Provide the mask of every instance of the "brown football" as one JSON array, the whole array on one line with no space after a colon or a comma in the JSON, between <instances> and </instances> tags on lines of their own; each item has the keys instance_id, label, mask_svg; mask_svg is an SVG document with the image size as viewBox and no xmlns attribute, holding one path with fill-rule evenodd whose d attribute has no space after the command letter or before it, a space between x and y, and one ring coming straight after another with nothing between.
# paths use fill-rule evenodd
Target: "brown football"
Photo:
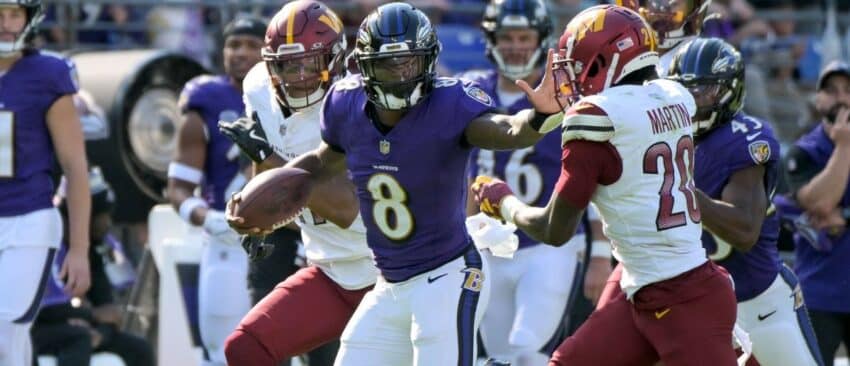
<instances>
[{"instance_id":1,"label":"brown football","mask_svg":"<svg viewBox=\"0 0 850 366\"><path fill-rule=\"evenodd\" d=\"M302 169L282 167L268 170L257 175L249 181L240 193L241 199L234 208L234 215L244 218L244 228L260 228L265 229L282 226L294 220L306 205L310 194L310 173Z\"/></svg>"}]
</instances>

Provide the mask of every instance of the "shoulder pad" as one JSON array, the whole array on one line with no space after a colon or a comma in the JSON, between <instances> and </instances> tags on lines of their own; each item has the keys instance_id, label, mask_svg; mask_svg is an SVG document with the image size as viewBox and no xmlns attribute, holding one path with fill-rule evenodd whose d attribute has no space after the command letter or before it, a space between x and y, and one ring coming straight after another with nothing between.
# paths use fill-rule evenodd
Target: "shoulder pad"
<instances>
[{"instance_id":1,"label":"shoulder pad","mask_svg":"<svg viewBox=\"0 0 850 366\"><path fill-rule=\"evenodd\" d=\"M607 113L596 105L585 101L580 101L572 106L565 112L562 124L562 145L568 141L573 140L584 140L602 142L610 140L614 134L614 125Z\"/></svg>"}]
</instances>

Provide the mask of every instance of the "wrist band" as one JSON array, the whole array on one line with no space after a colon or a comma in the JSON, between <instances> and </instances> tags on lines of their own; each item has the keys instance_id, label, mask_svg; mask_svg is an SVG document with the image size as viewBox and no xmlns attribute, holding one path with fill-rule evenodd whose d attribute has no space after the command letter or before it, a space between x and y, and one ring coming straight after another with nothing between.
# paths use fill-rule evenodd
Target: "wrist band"
<instances>
[{"instance_id":1,"label":"wrist band","mask_svg":"<svg viewBox=\"0 0 850 366\"><path fill-rule=\"evenodd\" d=\"M202 199L198 197L189 197L182 202L179 207L178 213L180 217L184 219L188 224L193 224L191 220L191 215L194 210L199 207L208 207L208 204Z\"/></svg>"},{"instance_id":2,"label":"wrist band","mask_svg":"<svg viewBox=\"0 0 850 366\"><path fill-rule=\"evenodd\" d=\"M171 162L168 167L168 171L167 175L169 178L173 178L185 181L196 185L201 183L203 178L203 172L196 168L182 163L176 162Z\"/></svg>"},{"instance_id":3,"label":"wrist band","mask_svg":"<svg viewBox=\"0 0 850 366\"><path fill-rule=\"evenodd\" d=\"M541 114L535 110L534 115L531 121L529 121L529 125L541 134L546 134L557 128L561 126L563 119L564 113L562 112L550 115Z\"/></svg>"},{"instance_id":4,"label":"wrist band","mask_svg":"<svg viewBox=\"0 0 850 366\"><path fill-rule=\"evenodd\" d=\"M612 258L612 249L611 245L609 241L601 240L594 240L591 244L591 257Z\"/></svg>"},{"instance_id":5,"label":"wrist band","mask_svg":"<svg viewBox=\"0 0 850 366\"><path fill-rule=\"evenodd\" d=\"M540 113L536 110L535 109L533 115L529 123L529 124L534 130L539 131L540 131L541 127L550 115Z\"/></svg>"}]
</instances>

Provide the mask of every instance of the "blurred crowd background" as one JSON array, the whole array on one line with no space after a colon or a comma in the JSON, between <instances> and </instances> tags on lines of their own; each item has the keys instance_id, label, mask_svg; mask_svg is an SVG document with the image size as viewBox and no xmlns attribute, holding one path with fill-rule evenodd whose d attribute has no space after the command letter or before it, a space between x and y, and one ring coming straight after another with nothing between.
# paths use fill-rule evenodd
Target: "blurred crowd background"
<instances>
[{"instance_id":1,"label":"blurred crowd background","mask_svg":"<svg viewBox=\"0 0 850 366\"><path fill-rule=\"evenodd\" d=\"M124 290L128 312L136 314L133 320L124 319L122 328L139 329L151 339L151 324L156 302L148 294L156 292L155 270L145 264L144 246L147 241L147 219L152 205L162 202L166 168L173 155L179 117L176 105L177 94L187 80L200 73L221 73L221 36L223 26L236 17L247 15L271 17L286 1L278 0L46 0L46 18L35 41L39 47L70 55L79 68L82 90L76 99L88 141L87 146L90 163L101 167L117 198L113 215L117 225L110 230L125 245L123 249L136 271L139 285ZM850 0L713 0L703 30L703 35L723 38L740 49L746 61L746 112L771 122L783 145L783 151L821 119L813 107L817 78L823 65L835 59L850 60ZM426 11L437 26L437 32L443 47L438 64L441 74L450 75L471 69L490 67L479 25L486 0L414 0L409 2ZM365 15L387 0L323 0L343 17L351 48L356 30ZM559 35L568 21L583 9L610 0L549 0L558 20L555 34ZM132 51L152 49L183 57L189 62L173 58ZM790 238L785 236L780 245L790 260Z\"/></svg>"},{"instance_id":2,"label":"blurred crowd background","mask_svg":"<svg viewBox=\"0 0 850 366\"><path fill-rule=\"evenodd\" d=\"M847 57L850 52L850 0L713 0L703 35L719 36L738 47L747 60L747 112L773 122L784 144L794 140L814 118L810 101L821 65L830 60ZM217 53L221 27L234 17L244 14L270 16L281 7L281 1L265 0L146 0L92 1L48 0L48 11L39 39L47 49L72 52L142 48L155 48L173 50L189 56L213 71L219 70ZM416 0L410 2L427 11L439 28L438 32L444 47L440 61L441 71L448 74L487 65L482 38L478 26L485 2L481 0ZM328 5L342 14L349 36L353 35L364 16L384 0L352 0L348 1L327 1ZM559 29L580 10L608 0L553 0L552 6L559 19Z\"/></svg>"}]
</instances>

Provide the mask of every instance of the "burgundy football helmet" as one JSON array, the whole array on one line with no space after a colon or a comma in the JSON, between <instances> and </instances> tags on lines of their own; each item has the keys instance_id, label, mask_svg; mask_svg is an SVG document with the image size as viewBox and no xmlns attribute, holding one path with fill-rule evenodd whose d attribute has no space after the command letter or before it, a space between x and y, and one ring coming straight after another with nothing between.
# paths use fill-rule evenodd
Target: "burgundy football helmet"
<instances>
[{"instance_id":1,"label":"burgundy football helmet","mask_svg":"<svg viewBox=\"0 0 850 366\"><path fill-rule=\"evenodd\" d=\"M346 47L346 41L341 20L333 11L321 2L312 0L298 0L286 4L281 10L277 12L270 22L265 35L265 44L262 53L277 98L281 104L290 109L302 109L321 101L333 82L344 74L344 54Z\"/></svg>"},{"instance_id":2,"label":"burgundy football helmet","mask_svg":"<svg viewBox=\"0 0 850 366\"><path fill-rule=\"evenodd\" d=\"M638 12L650 25L656 33L659 41L658 48L663 51L671 49L682 43L699 35L711 0L616 0L616 4L626 7Z\"/></svg>"},{"instance_id":3,"label":"burgundy football helmet","mask_svg":"<svg viewBox=\"0 0 850 366\"><path fill-rule=\"evenodd\" d=\"M578 14L569 22L560 38L553 65L553 73L558 93L573 103L583 96L594 95L617 83L630 73L658 63L659 57L656 51L656 39L650 27L637 13L624 7L612 5L599 5L587 9Z\"/></svg>"}]
</instances>

